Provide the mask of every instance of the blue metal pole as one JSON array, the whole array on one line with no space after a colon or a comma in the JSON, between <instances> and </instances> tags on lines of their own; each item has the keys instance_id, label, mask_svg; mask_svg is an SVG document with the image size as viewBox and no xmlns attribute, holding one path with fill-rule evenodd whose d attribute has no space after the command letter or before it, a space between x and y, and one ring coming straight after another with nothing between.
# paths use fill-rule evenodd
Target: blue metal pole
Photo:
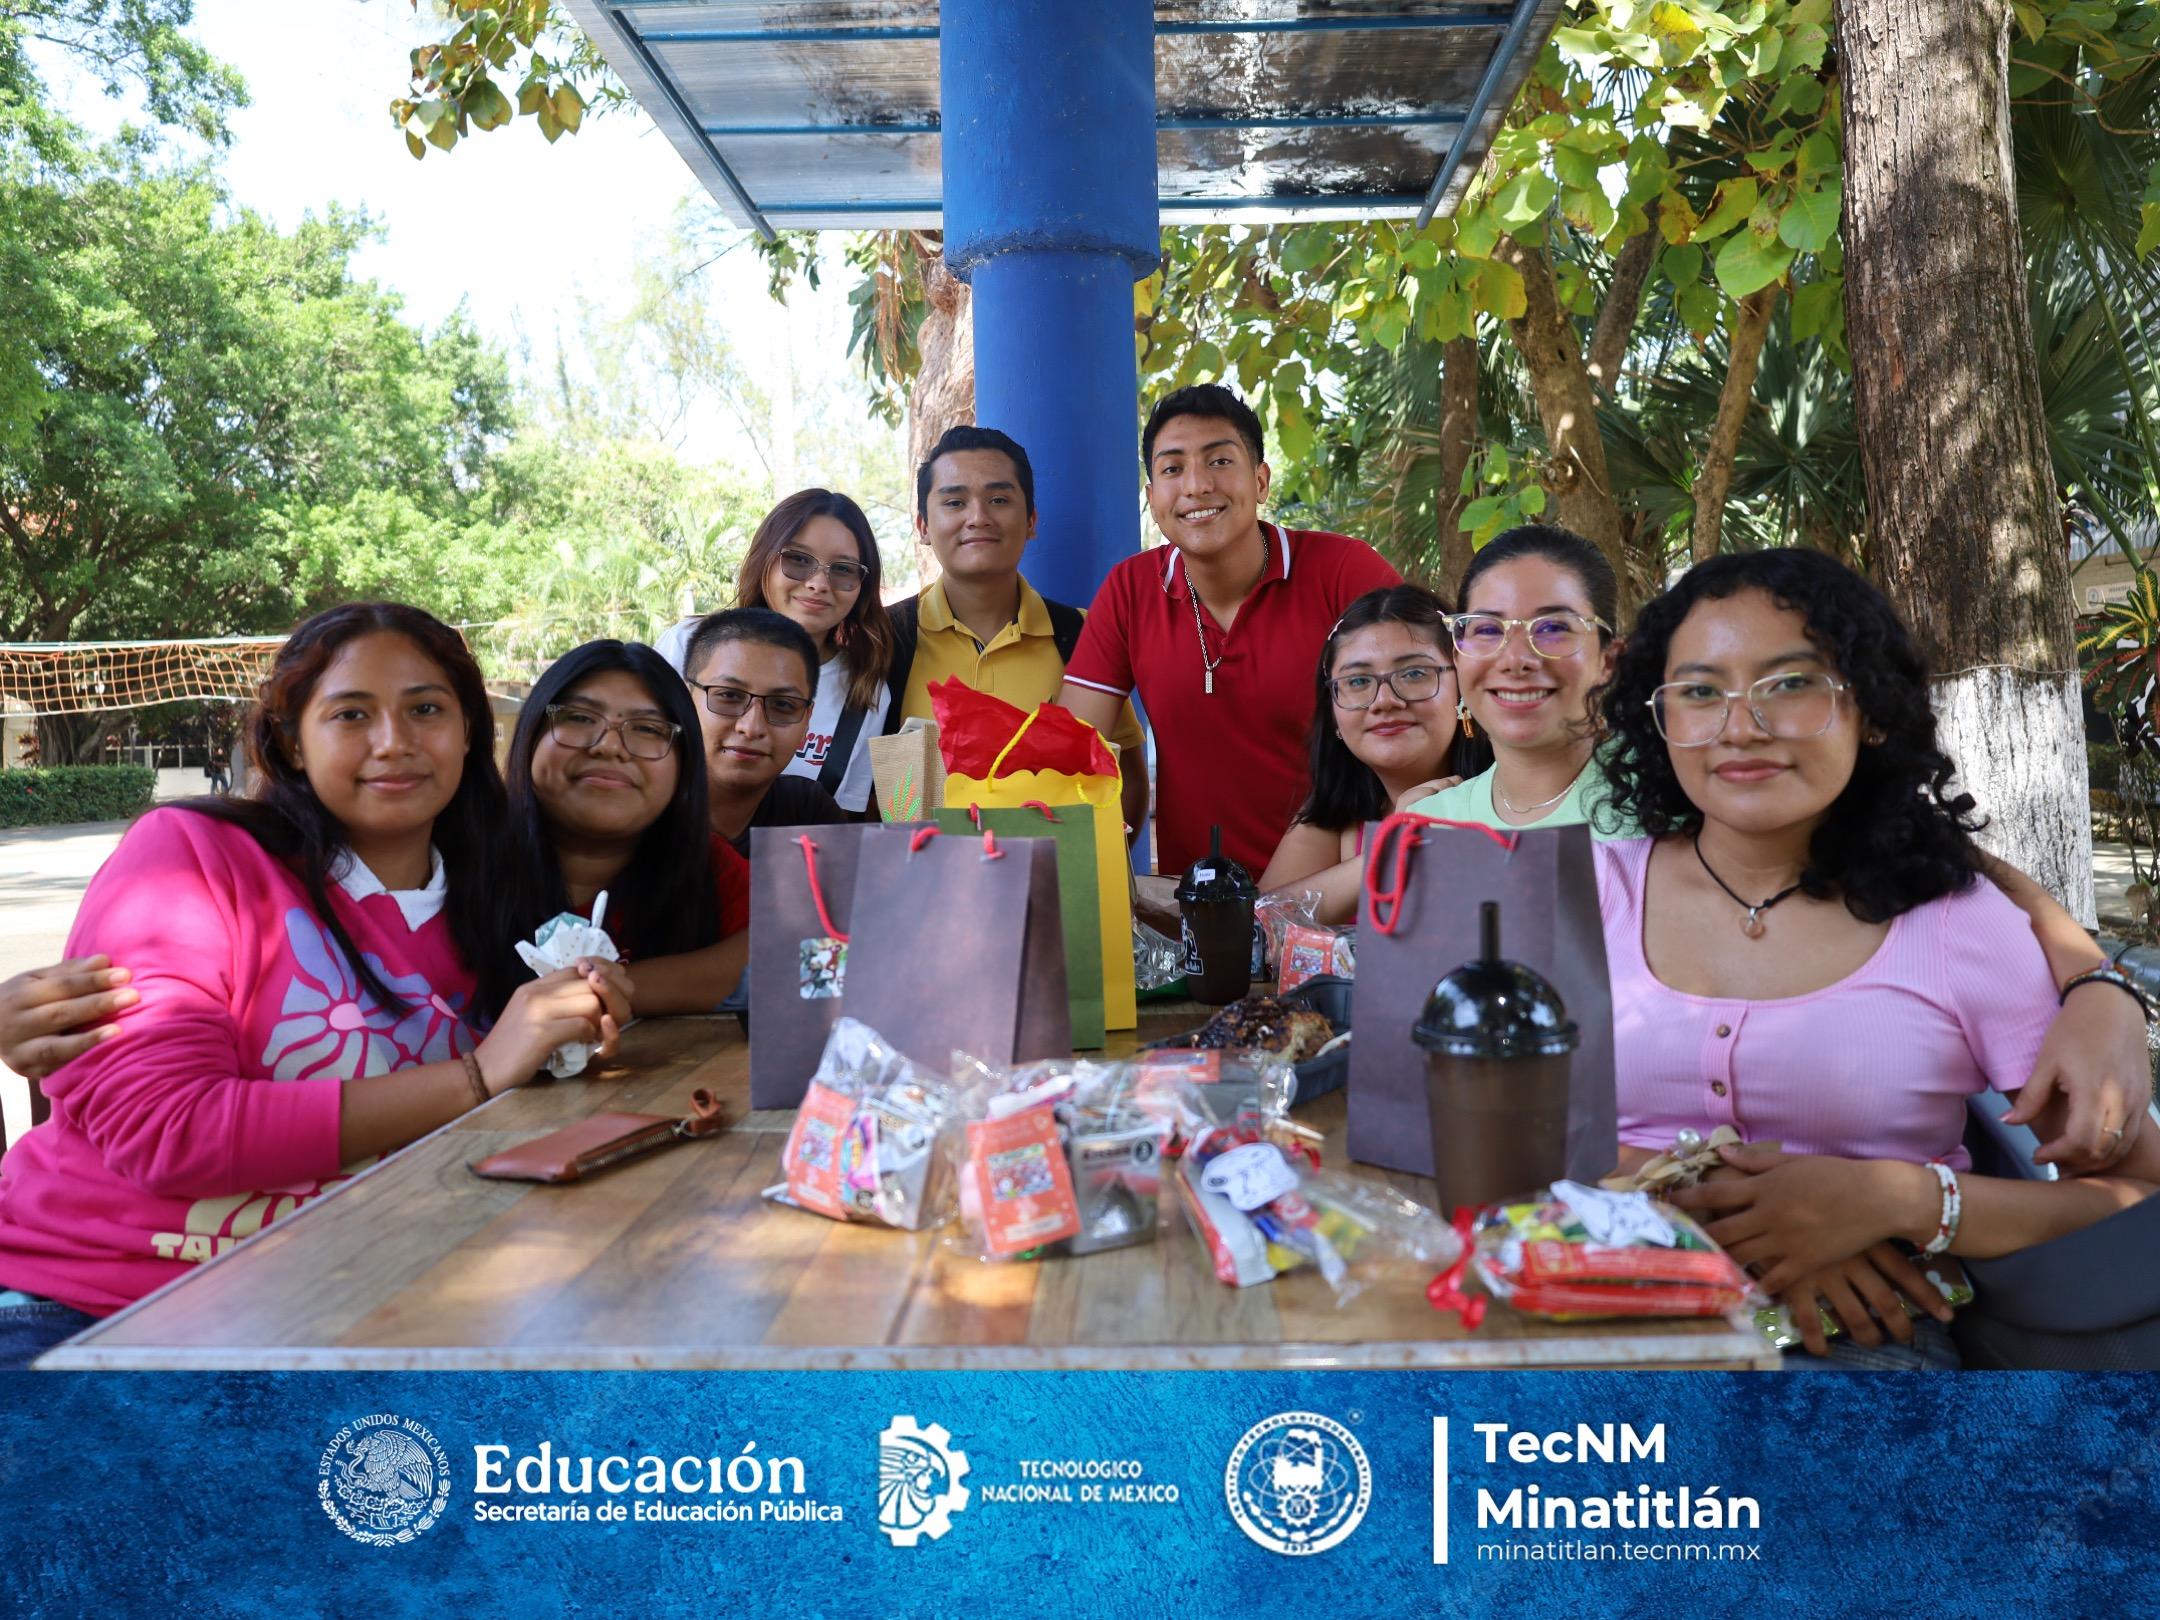
<instances>
[{"instance_id":1,"label":"blue metal pole","mask_svg":"<svg viewBox=\"0 0 2160 1620\"><path fill-rule=\"evenodd\" d=\"M1137 381L1131 288L1154 269L1159 255L1152 0L944 0L940 44L945 255L954 272L972 284L977 421L1009 432L1027 448L1036 472L1039 527L1023 568L1039 591L1085 607L1111 566L1138 546Z\"/></svg>"}]
</instances>

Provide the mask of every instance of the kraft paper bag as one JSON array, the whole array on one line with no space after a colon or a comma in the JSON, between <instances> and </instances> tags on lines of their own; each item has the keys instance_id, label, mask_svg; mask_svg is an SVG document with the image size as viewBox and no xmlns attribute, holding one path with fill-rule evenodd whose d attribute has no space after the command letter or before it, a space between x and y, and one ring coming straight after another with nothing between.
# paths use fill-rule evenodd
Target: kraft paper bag
<instances>
[{"instance_id":1,"label":"kraft paper bag","mask_svg":"<svg viewBox=\"0 0 2160 1620\"><path fill-rule=\"evenodd\" d=\"M873 770L876 797L882 819L888 822L918 822L928 820L944 803L946 775L939 746L939 733L935 722L910 717L896 734L869 739L868 748Z\"/></svg>"},{"instance_id":2,"label":"kraft paper bag","mask_svg":"<svg viewBox=\"0 0 2160 1620\"><path fill-rule=\"evenodd\" d=\"M1426 824L1416 828L1391 933L1378 926L1370 887L1361 905L1348 1088L1347 1152L1357 1161L1429 1176L1433 1171L1425 1085L1426 1055L1411 1032L1436 981L1479 953L1479 907L1488 900L1500 905L1502 956L1532 968L1552 983L1582 1033L1570 1073L1568 1176L1594 1185L1618 1160L1611 996L1590 831L1585 827L1495 830ZM1377 822L1366 829L1368 860L1379 861Z\"/></svg>"},{"instance_id":3,"label":"kraft paper bag","mask_svg":"<svg viewBox=\"0 0 2160 1620\"><path fill-rule=\"evenodd\" d=\"M868 828L853 896L853 926L846 1010L910 1057L943 1075L957 1051L997 1066L1071 1055L1072 1043L1055 840L1041 838L1011 840L937 833L934 829Z\"/></svg>"},{"instance_id":4,"label":"kraft paper bag","mask_svg":"<svg viewBox=\"0 0 2160 1620\"><path fill-rule=\"evenodd\" d=\"M1106 1032L1100 929L1095 806L1069 805L1051 809L1045 805L1019 809L946 809L935 814L934 821L946 834L965 837L989 828L998 839L1047 838L1056 845L1060 913L1062 918L1072 1045L1075 1050L1097 1050L1105 1044ZM947 927L966 927L965 917L948 912Z\"/></svg>"}]
</instances>

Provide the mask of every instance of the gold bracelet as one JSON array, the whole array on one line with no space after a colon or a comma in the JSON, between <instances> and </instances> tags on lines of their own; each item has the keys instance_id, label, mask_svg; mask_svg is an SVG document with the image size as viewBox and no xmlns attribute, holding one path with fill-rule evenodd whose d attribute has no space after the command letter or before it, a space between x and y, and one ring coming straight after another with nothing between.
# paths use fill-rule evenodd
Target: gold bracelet
<instances>
[{"instance_id":1,"label":"gold bracelet","mask_svg":"<svg viewBox=\"0 0 2160 1620\"><path fill-rule=\"evenodd\" d=\"M475 1053L468 1051L462 1055L462 1060L475 1097L475 1106L482 1105L492 1100L493 1094L489 1089Z\"/></svg>"}]
</instances>

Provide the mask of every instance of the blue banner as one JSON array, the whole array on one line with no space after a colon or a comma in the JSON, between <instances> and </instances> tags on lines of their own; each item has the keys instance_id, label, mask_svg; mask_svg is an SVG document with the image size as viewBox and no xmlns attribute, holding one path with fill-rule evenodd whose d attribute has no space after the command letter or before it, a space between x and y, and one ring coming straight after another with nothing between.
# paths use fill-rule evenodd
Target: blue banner
<instances>
[{"instance_id":1,"label":"blue banner","mask_svg":"<svg viewBox=\"0 0 2160 1620\"><path fill-rule=\"evenodd\" d=\"M1216 1374L9 1375L0 1475L0 1612L424 1616L551 1613L1248 1615L1737 1614L1772 1602L1800 1614L2150 1613L2160 1534L2160 1377L2131 1375L1802 1376L1309 1373Z\"/></svg>"}]
</instances>

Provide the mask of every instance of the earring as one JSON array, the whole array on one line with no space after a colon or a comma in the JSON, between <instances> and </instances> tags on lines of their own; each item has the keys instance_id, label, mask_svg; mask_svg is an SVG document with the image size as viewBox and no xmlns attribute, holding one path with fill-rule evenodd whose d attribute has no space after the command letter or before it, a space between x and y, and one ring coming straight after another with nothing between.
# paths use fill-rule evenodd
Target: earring
<instances>
[{"instance_id":1,"label":"earring","mask_svg":"<svg viewBox=\"0 0 2160 1620\"><path fill-rule=\"evenodd\" d=\"M1465 701L1459 699L1457 707L1457 717L1465 738L1475 738L1476 732L1472 717Z\"/></svg>"},{"instance_id":2,"label":"earring","mask_svg":"<svg viewBox=\"0 0 2160 1620\"><path fill-rule=\"evenodd\" d=\"M1879 730L1871 729L1864 734L1863 741L1865 746L1881 746L1886 740L1886 734Z\"/></svg>"}]
</instances>

